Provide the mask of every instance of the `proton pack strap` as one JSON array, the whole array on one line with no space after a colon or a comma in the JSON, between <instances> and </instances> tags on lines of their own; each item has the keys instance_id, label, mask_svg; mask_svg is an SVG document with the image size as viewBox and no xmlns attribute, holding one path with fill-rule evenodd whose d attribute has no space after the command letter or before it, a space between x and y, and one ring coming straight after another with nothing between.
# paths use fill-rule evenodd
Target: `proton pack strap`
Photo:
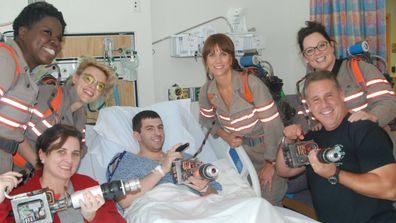
<instances>
[{"instance_id":1,"label":"proton pack strap","mask_svg":"<svg viewBox=\"0 0 396 223\"><path fill-rule=\"evenodd\" d=\"M45 112L44 117L45 118L46 118L52 114L54 112L58 113L59 109L62 99L62 91L60 85L59 87L58 85L56 94L53 98L51 103L50 104L51 108L50 108Z\"/></svg>"},{"instance_id":2,"label":"proton pack strap","mask_svg":"<svg viewBox=\"0 0 396 223\"><path fill-rule=\"evenodd\" d=\"M15 167L15 165L19 167L24 167L28 162L21 156L19 152L17 152L13 157L13 161L14 165Z\"/></svg>"},{"instance_id":3,"label":"proton pack strap","mask_svg":"<svg viewBox=\"0 0 396 223\"><path fill-rule=\"evenodd\" d=\"M351 67L354 74L356 80L358 84L362 91L366 89L366 84L361 72L358 64L359 60L355 58L352 58L351 63Z\"/></svg>"},{"instance_id":4,"label":"proton pack strap","mask_svg":"<svg viewBox=\"0 0 396 223\"><path fill-rule=\"evenodd\" d=\"M14 59L16 64L16 75L11 86L15 84L17 80L20 73L20 68L21 70L20 66L19 61L15 52L11 47L3 43L0 43L0 47L4 47L11 55Z\"/></svg>"},{"instance_id":5,"label":"proton pack strap","mask_svg":"<svg viewBox=\"0 0 396 223\"><path fill-rule=\"evenodd\" d=\"M244 70L240 72L240 76L241 80L243 77L243 84L244 90L243 95L244 93L244 97L249 103L253 103L254 101L253 96L248 85L248 81L249 69L244 69Z\"/></svg>"},{"instance_id":6,"label":"proton pack strap","mask_svg":"<svg viewBox=\"0 0 396 223\"><path fill-rule=\"evenodd\" d=\"M0 149L1 149L6 152L13 155L15 154L18 148L19 142L15 141L16 140L12 140L1 138L0 139Z\"/></svg>"}]
</instances>

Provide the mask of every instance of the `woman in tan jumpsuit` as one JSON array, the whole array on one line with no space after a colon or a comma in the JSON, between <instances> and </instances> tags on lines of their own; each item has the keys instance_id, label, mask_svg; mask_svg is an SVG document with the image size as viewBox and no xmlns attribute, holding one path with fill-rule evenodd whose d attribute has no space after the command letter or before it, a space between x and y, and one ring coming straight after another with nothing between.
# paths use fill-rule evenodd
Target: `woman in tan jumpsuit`
<instances>
[{"instance_id":1,"label":"woman in tan jumpsuit","mask_svg":"<svg viewBox=\"0 0 396 223\"><path fill-rule=\"evenodd\" d=\"M335 43L326 32L325 28L322 24L314 22L306 22L307 26L300 29L297 36L300 49L304 59L313 70L325 70L330 71L335 74L344 92L346 105L352 114L349 119L350 122L361 120L370 120L377 123L387 131L394 144L394 153L396 158L396 141L390 131L388 123L396 117L396 98L391 86L387 81L383 74L373 65L362 61L357 62L366 86L361 86L356 79L353 69L351 67L351 59L340 60L336 58L334 45Z\"/></svg>"},{"instance_id":2,"label":"woman in tan jumpsuit","mask_svg":"<svg viewBox=\"0 0 396 223\"><path fill-rule=\"evenodd\" d=\"M282 133L283 125L273 99L268 89L263 82L253 75L248 75L247 79L247 83L253 97L253 103L249 103L244 96L244 80L240 76L239 71L240 69L235 57L234 45L230 38L223 34L214 34L206 39L203 51L203 60L208 73L208 80L201 88L199 101L200 107L200 123L204 126L208 128L214 125L212 132L215 136L219 136L223 139L233 148L242 145L252 161L259 176L263 197L275 205L281 205L281 201L286 191L286 180L276 175L274 170L273 161L275 160L278 147L282 137Z\"/></svg>"}]
</instances>

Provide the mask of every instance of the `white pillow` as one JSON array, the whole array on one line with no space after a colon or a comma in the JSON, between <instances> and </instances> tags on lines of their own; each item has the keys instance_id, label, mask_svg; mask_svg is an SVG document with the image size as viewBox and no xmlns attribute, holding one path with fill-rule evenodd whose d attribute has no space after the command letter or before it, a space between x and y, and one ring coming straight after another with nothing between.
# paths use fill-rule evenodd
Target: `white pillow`
<instances>
[{"instance_id":1,"label":"white pillow","mask_svg":"<svg viewBox=\"0 0 396 223\"><path fill-rule=\"evenodd\" d=\"M92 144L96 144L100 143L102 137L106 142L106 147L91 145L92 150L90 152L96 152L98 155L103 154L93 150L107 150L104 158L109 160L113 157L107 157L110 155L108 150L116 152L126 150L136 153L138 152L138 143L132 138L132 118L139 112L145 110L152 110L157 112L163 121L165 133L165 140L163 150L167 151L174 145L178 143L190 143L190 148L186 150L187 153L194 154L202 142L204 134L197 120L193 116L190 111L191 103L189 99L184 100L179 100L163 102L142 108L138 107L121 107L117 106L105 108L100 111L94 130L98 135ZM205 162L211 162L217 159L209 145L205 145L202 152L198 157ZM114 145L109 146L110 143Z\"/></svg>"}]
</instances>

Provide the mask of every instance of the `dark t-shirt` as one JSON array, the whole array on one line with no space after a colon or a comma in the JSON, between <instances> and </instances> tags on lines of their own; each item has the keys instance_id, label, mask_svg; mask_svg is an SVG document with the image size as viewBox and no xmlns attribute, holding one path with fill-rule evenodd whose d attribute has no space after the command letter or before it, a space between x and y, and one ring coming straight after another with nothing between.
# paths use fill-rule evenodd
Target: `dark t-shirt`
<instances>
[{"instance_id":1,"label":"dark t-shirt","mask_svg":"<svg viewBox=\"0 0 396 223\"><path fill-rule=\"evenodd\" d=\"M321 130L316 132L310 132L305 136L305 140L313 139L318 144L320 148L332 147L336 145L342 145L346 154L339 165L340 169L354 173L365 173L385 165L395 162L392 153L393 145L387 133L375 123L368 121L360 121L352 123L347 122L348 114L339 127L332 131ZM396 212L391 201L371 198L357 193L346 187L339 184L333 185L329 183L327 179L315 174L311 166L307 166L307 172L308 180L311 190L314 205L319 220L326 223L381 223L396 223Z\"/></svg>"}]
</instances>

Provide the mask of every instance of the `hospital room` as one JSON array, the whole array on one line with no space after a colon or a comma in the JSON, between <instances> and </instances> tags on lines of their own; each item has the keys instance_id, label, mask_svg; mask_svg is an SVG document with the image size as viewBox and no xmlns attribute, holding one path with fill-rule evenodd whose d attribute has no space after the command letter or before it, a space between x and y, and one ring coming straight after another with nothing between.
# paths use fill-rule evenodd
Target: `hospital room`
<instances>
[{"instance_id":1,"label":"hospital room","mask_svg":"<svg viewBox=\"0 0 396 223\"><path fill-rule=\"evenodd\" d=\"M0 223L52 222L177 223L197 222L202 223L261 223L265 222L284 223L395 223L396 216L396 0L281 0L189 0L83 0L0 0L0 182Z\"/></svg>"}]
</instances>

